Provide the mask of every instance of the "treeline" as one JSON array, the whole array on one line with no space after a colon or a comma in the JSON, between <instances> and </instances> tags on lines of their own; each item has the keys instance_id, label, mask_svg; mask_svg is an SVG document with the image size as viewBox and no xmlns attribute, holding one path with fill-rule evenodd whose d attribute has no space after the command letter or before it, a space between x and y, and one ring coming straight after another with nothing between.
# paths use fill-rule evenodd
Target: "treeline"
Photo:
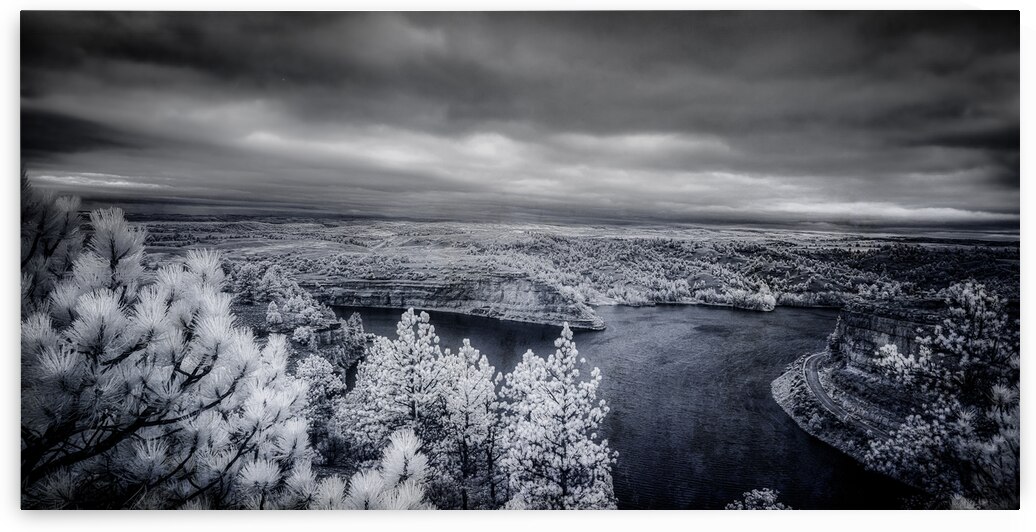
<instances>
[{"instance_id":1,"label":"treeline","mask_svg":"<svg viewBox=\"0 0 1036 532\"><path fill-rule=\"evenodd\" d=\"M215 243L230 236L253 239L258 231L264 239L300 238L335 242L342 251L324 256L287 253L269 257L288 273L316 282L335 278L419 280L438 279L459 267L474 271L517 272L551 286L573 305L687 303L719 304L757 310L770 310L768 293L778 306L841 306L850 300L877 297L896 292L909 296L928 296L968 277L1002 293L1017 293L1019 283L1018 246L960 242L905 242L854 235L716 231L700 231L696 239L683 236L566 235L545 230L515 230L489 225L463 224L434 224L404 225L388 222L263 224L261 230L245 224L154 224L164 231L185 234L185 228L197 228ZM443 262L439 256L418 258L400 248L454 248L467 254L471 263Z\"/></svg>"},{"instance_id":2,"label":"treeline","mask_svg":"<svg viewBox=\"0 0 1036 532\"><path fill-rule=\"evenodd\" d=\"M1018 247L975 245L936 246L875 241L864 247L853 236L817 238L815 242L807 236L785 240L774 237L753 239L695 240L668 238L577 237L539 232L527 234L527 238L485 243L470 248L469 254L484 255L504 266L528 272L533 277L577 294L579 300L590 304L615 303L637 305L674 302L720 304L755 310L772 310L775 305L802 306L840 306L852 299L890 298L905 295L926 296L948 287L960 279L973 278L1003 293L1018 293Z\"/></svg>"}]
</instances>

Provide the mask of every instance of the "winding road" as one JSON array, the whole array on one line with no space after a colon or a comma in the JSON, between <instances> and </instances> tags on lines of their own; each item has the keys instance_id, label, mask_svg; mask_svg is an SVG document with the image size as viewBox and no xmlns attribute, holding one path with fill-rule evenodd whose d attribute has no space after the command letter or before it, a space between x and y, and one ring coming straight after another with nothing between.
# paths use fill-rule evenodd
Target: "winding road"
<instances>
[{"instance_id":1,"label":"winding road","mask_svg":"<svg viewBox=\"0 0 1036 532\"><path fill-rule=\"evenodd\" d=\"M848 411L832 399L823 388L818 373L818 366L822 359L829 355L825 352L821 352L809 356L804 359L802 367L802 374L810 390L823 407L843 422L853 424L865 432L871 432L885 438L890 436L889 432L883 428Z\"/></svg>"}]
</instances>

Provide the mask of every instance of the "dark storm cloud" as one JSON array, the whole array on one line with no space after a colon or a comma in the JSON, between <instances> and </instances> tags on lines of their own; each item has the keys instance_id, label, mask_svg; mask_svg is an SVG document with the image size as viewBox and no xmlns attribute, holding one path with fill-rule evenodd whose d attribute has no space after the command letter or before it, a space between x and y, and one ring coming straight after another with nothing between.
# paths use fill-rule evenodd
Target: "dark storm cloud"
<instances>
[{"instance_id":1,"label":"dark storm cloud","mask_svg":"<svg viewBox=\"0 0 1036 532\"><path fill-rule=\"evenodd\" d=\"M1017 225L1019 176L1019 30L1017 13L494 13L490 14L26 13L22 29L23 159L42 184L91 196L118 198L168 197L304 205L358 214L450 216L529 215L709 221L791 221L903 225Z\"/></svg>"},{"instance_id":2,"label":"dark storm cloud","mask_svg":"<svg viewBox=\"0 0 1036 532\"><path fill-rule=\"evenodd\" d=\"M129 136L99 123L43 111L24 110L21 115L21 144L22 152L28 159L45 158L55 153L71 153L98 149L120 147L132 147L133 143Z\"/></svg>"}]
</instances>

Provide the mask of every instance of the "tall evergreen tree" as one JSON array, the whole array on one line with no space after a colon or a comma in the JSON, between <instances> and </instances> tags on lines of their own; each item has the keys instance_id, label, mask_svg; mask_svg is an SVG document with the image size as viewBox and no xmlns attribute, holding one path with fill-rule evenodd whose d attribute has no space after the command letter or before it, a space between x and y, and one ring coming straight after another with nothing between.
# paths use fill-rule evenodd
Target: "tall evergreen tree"
<instances>
[{"instance_id":1,"label":"tall evergreen tree","mask_svg":"<svg viewBox=\"0 0 1036 532\"><path fill-rule=\"evenodd\" d=\"M512 508L548 509L591 509L614 508L616 503L613 491L611 469L616 457L605 440L599 439L597 431L608 410L605 400L597 401L597 390L601 380L599 368L592 368L588 380L582 380L579 367L587 363L579 357L571 329L565 323L560 337L555 341L556 351L545 359L528 350L512 373L507 376L503 394L509 413L506 439L508 446L502 465L508 473L511 496L508 506Z\"/></svg>"},{"instance_id":2,"label":"tall evergreen tree","mask_svg":"<svg viewBox=\"0 0 1036 532\"><path fill-rule=\"evenodd\" d=\"M441 423L443 436L438 445L439 454L443 457L443 469L459 493L461 509L497 507L498 467L494 459L499 453L500 404L497 397L496 384L500 378L486 358L465 339L462 346L455 355L447 351L444 357L444 363L449 369L451 376L443 390L445 414Z\"/></svg>"},{"instance_id":3,"label":"tall evergreen tree","mask_svg":"<svg viewBox=\"0 0 1036 532\"><path fill-rule=\"evenodd\" d=\"M448 367L443 362L438 337L427 313L416 314L412 308L403 313L397 327L397 337L394 341L383 337L377 338L364 360L359 364L355 388L346 398L339 410L338 423L345 436L367 455L381 448L389 434L398 429L406 427L413 428L426 442L439 440L438 426L445 414L442 391L449 377Z\"/></svg>"}]
</instances>

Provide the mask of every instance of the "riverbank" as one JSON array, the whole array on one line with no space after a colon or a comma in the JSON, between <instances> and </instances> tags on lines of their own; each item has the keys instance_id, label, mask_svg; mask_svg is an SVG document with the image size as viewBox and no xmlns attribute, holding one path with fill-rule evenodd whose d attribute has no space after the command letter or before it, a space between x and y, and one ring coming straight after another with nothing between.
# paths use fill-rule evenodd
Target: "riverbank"
<instances>
[{"instance_id":1,"label":"riverbank","mask_svg":"<svg viewBox=\"0 0 1036 532\"><path fill-rule=\"evenodd\" d=\"M862 464L864 460L863 455L868 447L871 437L857 425L840 418L827 409L810 389L806 381L803 370L808 354L797 359L786 367L784 372L771 383L771 394L777 403L795 422L803 431L848 455Z\"/></svg>"}]
</instances>

